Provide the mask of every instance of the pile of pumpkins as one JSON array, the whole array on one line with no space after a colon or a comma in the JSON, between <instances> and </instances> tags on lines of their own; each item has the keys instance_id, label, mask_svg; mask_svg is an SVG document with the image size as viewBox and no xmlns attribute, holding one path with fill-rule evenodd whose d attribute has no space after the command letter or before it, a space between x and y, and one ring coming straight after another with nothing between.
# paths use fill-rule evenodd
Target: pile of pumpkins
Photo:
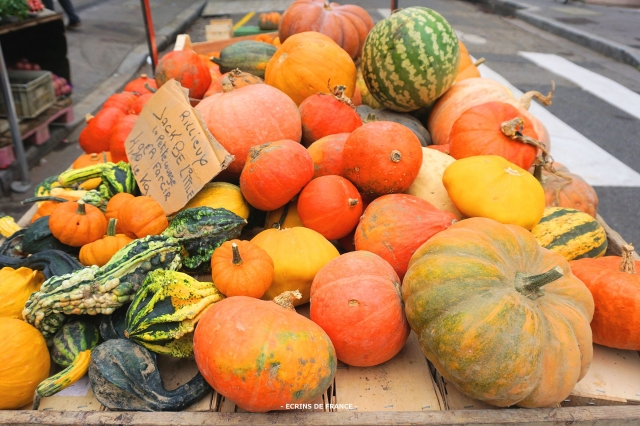
<instances>
[{"instance_id":1,"label":"pile of pumpkins","mask_svg":"<svg viewBox=\"0 0 640 426\"><path fill-rule=\"evenodd\" d=\"M468 396L498 406L553 407L566 398L591 365L593 342L615 348L640 350L639 279L632 245L625 246L623 256L605 256L608 236L596 218L598 199L593 187L550 158L551 142L543 123L526 110L533 98L549 105L551 96L532 91L516 99L503 84L482 77L448 22L434 10L416 6L401 10L375 25L362 8L314 0L296 0L280 19L279 37L270 42L244 40L208 56L189 51L172 52L161 58L154 80L142 76L108 101L79 137L86 156L78 160L78 171L127 165L122 143L151 91L173 77L189 90L189 96L212 134L235 157L231 165L201 190L183 209L224 209L249 222L242 234L210 248L211 284L176 271L152 271L135 295L126 315L127 333L96 347L97 340L70 337L62 327L59 342L80 341L83 351L92 351L90 377L99 370L105 378L107 349L120 345L119 354L161 350L140 340L133 327L149 315L165 341L189 341L171 354L193 355L206 384L211 386L245 410L263 412L315 401L331 384L339 361L358 368L378 365L396 357L413 329L427 358L443 376ZM90 268L106 265L138 240L162 234L173 221L156 201L133 190L106 196L102 208L83 202L86 192L105 183L106 172L88 188L47 187L37 194L68 198L41 202L35 217L48 218L50 232L61 244L79 249L79 261ZM5 268L0 271L0 334L8 348L0 357L0 407L17 409L30 401L36 386L49 375L49 356L43 336L20 316L47 277L35 270ZM151 404L152 409L182 409L186 399L171 395L174 405ZM309 319L295 312L295 306L311 302ZM133 409L108 399L100 401L112 409ZM430 66L420 59L429 48ZM174 308L159 304L167 296Z\"/></svg>"}]
</instances>

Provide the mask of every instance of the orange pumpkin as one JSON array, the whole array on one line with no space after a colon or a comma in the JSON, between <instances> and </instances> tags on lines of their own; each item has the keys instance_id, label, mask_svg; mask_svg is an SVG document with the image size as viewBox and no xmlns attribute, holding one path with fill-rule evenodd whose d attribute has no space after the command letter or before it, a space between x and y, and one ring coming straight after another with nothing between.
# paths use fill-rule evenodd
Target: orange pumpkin
<instances>
[{"instance_id":1,"label":"orange pumpkin","mask_svg":"<svg viewBox=\"0 0 640 426\"><path fill-rule=\"evenodd\" d=\"M309 97L302 102L299 107L301 116L302 126L302 143L306 146L326 136L342 133L350 133L354 130L362 125L362 120L350 99L344 95L344 86L336 86L331 94L319 93Z\"/></svg>"},{"instance_id":2,"label":"orange pumpkin","mask_svg":"<svg viewBox=\"0 0 640 426\"><path fill-rule=\"evenodd\" d=\"M78 141L82 149L87 153L97 153L105 151L109 151L109 143L111 132L117 121L126 114L119 108L109 107L111 108L104 108L97 113L95 117L89 114L86 117L87 126L80 132Z\"/></svg>"},{"instance_id":3,"label":"orange pumpkin","mask_svg":"<svg viewBox=\"0 0 640 426\"><path fill-rule=\"evenodd\" d=\"M123 233L131 238L142 238L151 235L158 235L164 231L168 226L168 220L161 205L149 196L139 196L130 200L126 200L118 210L118 220L121 222Z\"/></svg>"},{"instance_id":4,"label":"orange pumpkin","mask_svg":"<svg viewBox=\"0 0 640 426\"><path fill-rule=\"evenodd\" d=\"M178 81L183 87L189 89L189 98L201 99L207 90L211 83L211 75L208 66L198 54L191 50L181 50L179 51L172 51L163 56L158 63L155 72L155 78L158 88L171 79Z\"/></svg>"},{"instance_id":5,"label":"orange pumpkin","mask_svg":"<svg viewBox=\"0 0 640 426\"><path fill-rule=\"evenodd\" d=\"M427 127L432 137L433 143L437 145L449 143L451 129L453 125L463 112L474 106L493 101L506 102L524 110L528 110L532 99L537 99L546 105L551 105L551 93L545 96L535 91L527 92L519 98L514 98L509 88L498 82L487 78L470 78L454 84L434 105L431 109L427 123ZM540 136L538 140L546 145L548 151L550 147L550 138L547 130L543 123L528 112L523 111L524 118L531 124L533 130Z\"/></svg>"},{"instance_id":6,"label":"orange pumpkin","mask_svg":"<svg viewBox=\"0 0 640 426\"><path fill-rule=\"evenodd\" d=\"M247 155L251 147L270 142L286 139L299 142L302 134L300 114L297 107L286 95L274 88L265 84L253 84L248 86L237 89L228 86L228 91L212 95L199 103L196 109L202 116L209 130L213 135L235 158L226 170L226 174L234 178L239 177L247 160Z\"/></svg>"},{"instance_id":7,"label":"orange pumpkin","mask_svg":"<svg viewBox=\"0 0 640 426\"><path fill-rule=\"evenodd\" d=\"M278 49L267 65L265 76L265 82L287 94L298 106L308 97L321 92L328 93L328 84L346 86L345 93L346 97L352 97L355 88L356 78L356 67L350 56L330 38L317 32L303 32L287 38Z\"/></svg>"},{"instance_id":8,"label":"orange pumpkin","mask_svg":"<svg viewBox=\"0 0 640 426\"><path fill-rule=\"evenodd\" d=\"M122 161L129 163L127 153L126 155L125 144L126 140L137 122L138 116L133 114L129 114L120 118L114 127L110 136L109 143L109 148L114 162L116 163Z\"/></svg>"},{"instance_id":9,"label":"orange pumpkin","mask_svg":"<svg viewBox=\"0 0 640 426\"><path fill-rule=\"evenodd\" d=\"M157 89L157 85L155 79L148 77L147 74L141 74L139 77L131 81L122 89L126 92L130 92L137 93L141 95L150 94L154 92L147 87L148 86L152 89Z\"/></svg>"},{"instance_id":10,"label":"orange pumpkin","mask_svg":"<svg viewBox=\"0 0 640 426\"><path fill-rule=\"evenodd\" d=\"M470 108L459 116L453 126L450 135L450 155L456 159L480 155L498 155L526 170L533 165L538 149L537 147L509 137L505 127L514 127L511 121L524 115L521 110L510 104L499 102L488 102ZM531 127L529 122L523 118L524 125L516 129L520 134L537 141L539 136Z\"/></svg>"},{"instance_id":11,"label":"orange pumpkin","mask_svg":"<svg viewBox=\"0 0 640 426\"><path fill-rule=\"evenodd\" d=\"M596 192L591 185L590 185L579 176L570 172L566 167L558 163L553 163L552 167L556 170L555 174L545 169L541 169L535 175L541 184L544 190L547 207L563 207L572 208L586 213L596 218L599 200Z\"/></svg>"},{"instance_id":12,"label":"orange pumpkin","mask_svg":"<svg viewBox=\"0 0 640 426\"><path fill-rule=\"evenodd\" d=\"M400 278L404 277L412 254L423 244L436 234L448 228L457 221L456 216L452 213L439 210L425 200L415 196L406 194L389 194L376 199L367 207L355 231L355 250L365 250L377 254L390 263Z\"/></svg>"},{"instance_id":13,"label":"orange pumpkin","mask_svg":"<svg viewBox=\"0 0 640 426\"><path fill-rule=\"evenodd\" d=\"M342 238L349 234L357 225L363 210L362 198L353 184L341 176L329 175L314 179L305 186L298 198L297 208L300 219L305 227L315 230L329 240Z\"/></svg>"},{"instance_id":14,"label":"orange pumpkin","mask_svg":"<svg viewBox=\"0 0 640 426\"><path fill-rule=\"evenodd\" d=\"M79 256L80 263L86 266L96 265L100 267L108 263L115 253L134 240L123 234L116 234L116 225L117 219L110 219L108 225L107 233L103 238L91 243L85 245L80 249Z\"/></svg>"},{"instance_id":15,"label":"orange pumpkin","mask_svg":"<svg viewBox=\"0 0 640 426\"><path fill-rule=\"evenodd\" d=\"M406 191L416 178L420 170L423 154L420 142L413 132L403 125L393 122L376 121L365 124L350 134L345 143L342 156L343 170L341 174L352 182L362 194L373 198L385 194L402 192Z\"/></svg>"},{"instance_id":16,"label":"orange pumpkin","mask_svg":"<svg viewBox=\"0 0 640 426\"><path fill-rule=\"evenodd\" d=\"M358 87L356 86L355 90L354 88L354 93L352 98L352 102L356 107L362 105L362 96Z\"/></svg>"},{"instance_id":17,"label":"orange pumpkin","mask_svg":"<svg viewBox=\"0 0 640 426\"><path fill-rule=\"evenodd\" d=\"M595 259L587 258L576 260L569 262L572 272L577 277L588 287L593 297L595 305L595 310L591 326L594 343L618 349L640 351L640 273L640 261L635 258L633 246L629 244L622 247L623 251L622 256L607 256Z\"/></svg>"},{"instance_id":18,"label":"orange pumpkin","mask_svg":"<svg viewBox=\"0 0 640 426\"><path fill-rule=\"evenodd\" d=\"M98 153L83 154L76 159L72 165L72 169L78 169L99 164L108 162L112 162L112 157L109 151Z\"/></svg>"},{"instance_id":19,"label":"orange pumpkin","mask_svg":"<svg viewBox=\"0 0 640 426\"><path fill-rule=\"evenodd\" d=\"M463 41L458 40L459 45L460 59L458 67L457 75L455 81L458 82L470 78L481 77L480 73L478 69L470 55L466 47L462 42Z\"/></svg>"},{"instance_id":20,"label":"orange pumpkin","mask_svg":"<svg viewBox=\"0 0 640 426\"><path fill-rule=\"evenodd\" d=\"M38 330L25 321L13 318L3 317L0 321L0 338L5 348L0 354L0 410L18 410L33 400L37 386L49 376L50 366L50 357L45 339Z\"/></svg>"},{"instance_id":21,"label":"orange pumpkin","mask_svg":"<svg viewBox=\"0 0 640 426\"><path fill-rule=\"evenodd\" d=\"M299 143L289 140L282 140L253 147L249 150L248 159L240 177L240 188L247 202L258 209L266 211L274 210L287 204L311 179L313 175L313 162L307 150Z\"/></svg>"},{"instance_id":22,"label":"orange pumpkin","mask_svg":"<svg viewBox=\"0 0 640 426\"><path fill-rule=\"evenodd\" d=\"M114 219L118 220L119 218L118 214L121 208L128 202L134 199L135 197L134 195L127 193L118 193L113 196L108 202L105 213L105 217L109 220ZM123 227L122 229L121 221L116 221L116 234L123 234L124 232Z\"/></svg>"},{"instance_id":23,"label":"orange pumpkin","mask_svg":"<svg viewBox=\"0 0 640 426\"><path fill-rule=\"evenodd\" d=\"M279 38L283 43L292 35L306 31L317 31L328 36L348 53L354 59L361 55L365 40L374 23L371 17L362 7L355 5L342 5L324 0L297 0L284 12L279 28Z\"/></svg>"},{"instance_id":24,"label":"orange pumpkin","mask_svg":"<svg viewBox=\"0 0 640 426\"><path fill-rule=\"evenodd\" d=\"M236 296L246 296L256 298L261 298L271 285L274 275L274 263L268 253L253 243L236 239L225 242L213 252L211 259L211 273L213 282L218 290L227 297Z\"/></svg>"},{"instance_id":25,"label":"orange pumpkin","mask_svg":"<svg viewBox=\"0 0 640 426\"><path fill-rule=\"evenodd\" d=\"M351 366L362 367L374 366L390 360L402 349L411 331L404 313L404 306L400 292L400 280L390 265L378 255L365 251L357 251L342 255L326 264L315 276L311 289L310 319L319 325L328 335L334 344L338 359Z\"/></svg>"},{"instance_id":26,"label":"orange pumpkin","mask_svg":"<svg viewBox=\"0 0 640 426\"><path fill-rule=\"evenodd\" d=\"M311 144L308 148L308 150L314 164L314 179L321 176L330 175L340 175L342 172L342 152L349 133L340 133L322 138Z\"/></svg>"},{"instance_id":27,"label":"orange pumpkin","mask_svg":"<svg viewBox=\"0 0 640 426\"><path fill-rule=\"evenodd\" d=\"M210 385L245 411L262 412L281 409L291 403L301 404L311 403L321 396L332 383L337 367L336 353L330 339L318 325L294 311L290 300L279 302L288 307L280 306L272 301L266 301L244 296L228 297L212 305L202 316L194 333L194 354L198 369Z\"/></svg>"},{"instance_id":28,"label":"orange pumpkin","mask_svg":"<svg viewBox=\"0 0 640 426\"><path fill-rule=\"evenodd\" d=\"M64 244L74 247L80 247L84 245L95 241L101 238L105 235L108 223L103 213L98 208L80 201L69 201L59 204L51 213L49 219L49 227L53 236Z\"/></svg>"},{"instance_id":29,"label":"orange pumpkin","mask_svg":"<svg viewBox=\"0 0 640 426\"><path fill-rule=\"evenodd\" d=\"M37 210L32 217L31 224L41 217L48 216L54 211L61 202L70 201L76 201L79 199L74 196L69 196L62 194L59 195L45 201L44 201L39 205ZM29 199L25 201L30 201Z\"/></svg>"},{"instance_id":30,"label":"orange pumpkin","mask_svg":"<svg viewBox=\"0 0 640 426\"><path fill-rule=\"evenodd\" d=\"M133 103L131 108L129 112L131 114L138 115L141 113L144 106L149 100L153 95L153 93L147 93L138 97L134 103Z\"/></svg>"},{"instance_id":31,"label":"orange pumpkin","mask_svg":"<svg viewBox=\"0 0 640 426\"><path fill-rule=\"evenodd\" d=\"M277 12L270 12L266 13L261 13L259 16L259 25L258 25L261 30L277 30L281 18L281 14Z\"/></svg>"},{"instance_id":32,"label":"orange pumpkin","mask_svg":"<svg viewBox=\"0 0 640 426\"><path fill-rule=\"evenodd\" d=\"M224 74L223 74L218 78L213 81L205 94L205 98L217 93L223 92L223 85L226 81L231 84L233 89L238 89L253 84L263 84L264 80L261 78L252 74L237 69Z\"/></svg>"},{"instance_id":33,"label":"orange pumpkin","mask_svg":"<svg viewBox=\"0 0 640 426\"><path fill-rule=\"evenodd\" d=\"M107 108L114 107L119 109L128 114L133 104L136 100L138 96L134 93L128 92L122 92L111 95L103 104L103 108Z\"/></svg>"}]
</instances>

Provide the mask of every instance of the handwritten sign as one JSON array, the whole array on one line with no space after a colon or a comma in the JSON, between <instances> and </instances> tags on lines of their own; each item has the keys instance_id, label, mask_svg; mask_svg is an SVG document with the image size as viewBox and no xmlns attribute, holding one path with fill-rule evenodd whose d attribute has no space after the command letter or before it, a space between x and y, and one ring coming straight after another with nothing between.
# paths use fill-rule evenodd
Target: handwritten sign
<instances>
[{"instance_id":1,"label":"handwritten sign","mask_svg":"<svg viewBox=\"0 0 640 426\"><path fill-rule=\"evenodd\" d=\"M174 213L186 205L189 200L194 197L201 188L229 165L233 158L210 133L200 115L190 104L187 91L176 81L172 79L164 84L150 99L145 105L134 127L125 143L125 149L141 192L154 198L163 208L167 215Z\"/></svg>"}]
</instances>

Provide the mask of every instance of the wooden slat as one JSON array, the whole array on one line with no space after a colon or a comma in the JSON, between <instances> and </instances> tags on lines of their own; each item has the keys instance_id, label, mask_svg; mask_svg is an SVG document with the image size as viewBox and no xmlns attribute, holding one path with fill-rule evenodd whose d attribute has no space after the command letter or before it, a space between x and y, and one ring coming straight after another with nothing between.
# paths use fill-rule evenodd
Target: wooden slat
<instances>
[{"instance_id":1,"label":"wooden slat","mask_svg":"<svg viewBox=\"0 0 640 426\"><path fill-rule=\"evenodd\" d=\"M367 411L413 411L436 410L441 409L437 391L433 383L427 362L418 344L417 336L412 332L403 349L393 359L375 367L362 368L346 366L339 368L336 374L336 390L337 404L352 405L358 412ZM346 408L341 411L350 410Z\"/></svg>"}]
</instances>

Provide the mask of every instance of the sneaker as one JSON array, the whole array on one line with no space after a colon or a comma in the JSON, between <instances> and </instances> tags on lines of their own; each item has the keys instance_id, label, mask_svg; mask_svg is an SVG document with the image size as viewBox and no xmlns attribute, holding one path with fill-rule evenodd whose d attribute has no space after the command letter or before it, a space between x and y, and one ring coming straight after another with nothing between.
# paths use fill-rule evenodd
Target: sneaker
<instances>
[{"instance_id":1,"label":"sneaker","mask_svg":"<svg viewBox=\"0 0 640 426\"><path fill-rule=\"evenodd\" d=\"M73 23L69 23L66 27L67 30L74 31L80 29L81 25L81 22L77 22Z\"/></svg>"}]
</instances>

